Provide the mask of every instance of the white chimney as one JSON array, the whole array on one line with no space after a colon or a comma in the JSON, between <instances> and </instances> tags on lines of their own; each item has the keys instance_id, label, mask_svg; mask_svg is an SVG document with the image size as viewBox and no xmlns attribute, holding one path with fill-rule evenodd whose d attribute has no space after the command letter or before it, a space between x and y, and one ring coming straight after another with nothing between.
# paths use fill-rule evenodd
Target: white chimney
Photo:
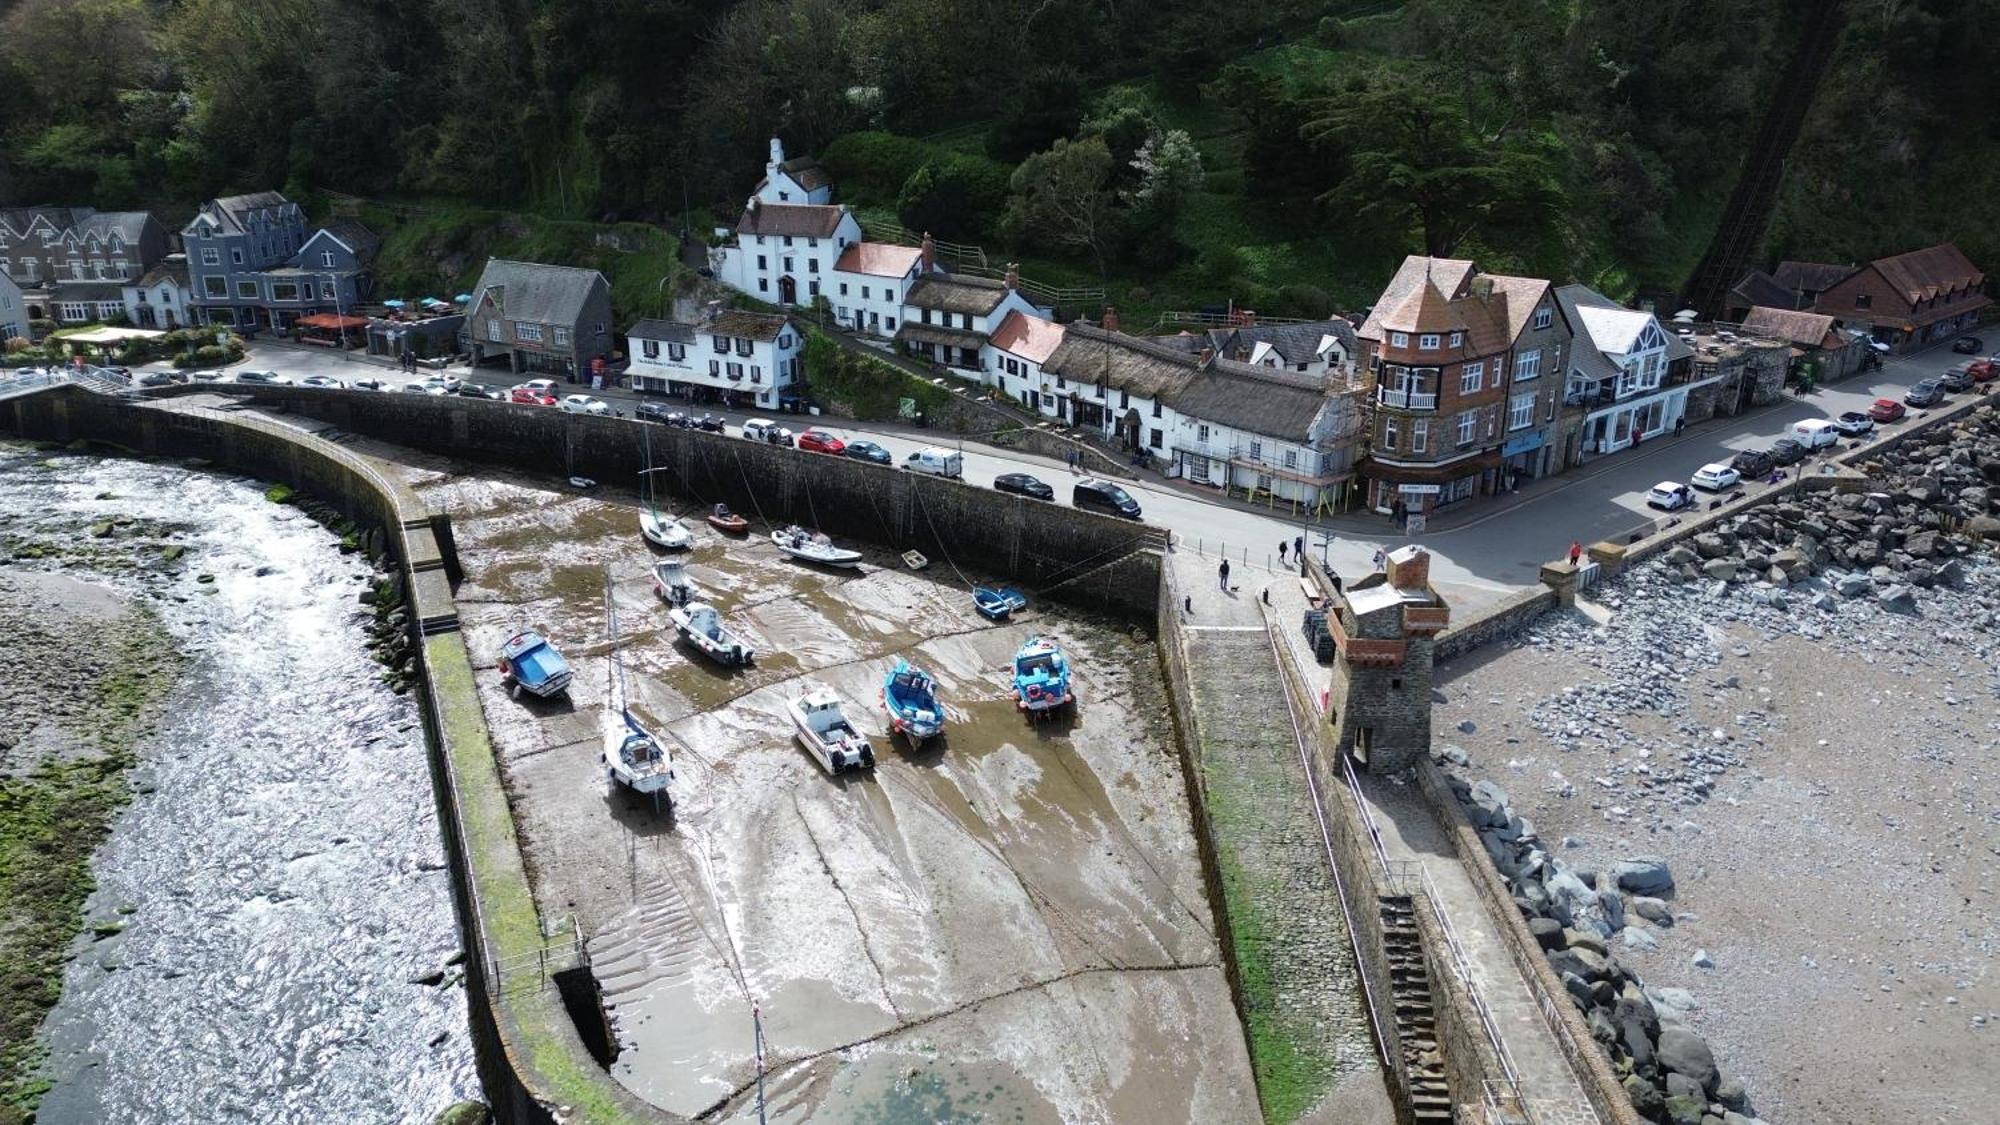
<instances>
[{"instance_id":1,"label":"white chimney","mask_svg":"<svg viewBox=\"0 0 2000 1125\"><path fill-rule=\"evenodd\" d=\"M770 153L768 171L774 174L784 162L785 158L782 140L776 136L770 139Z\"/></svg>"}]
</instances>

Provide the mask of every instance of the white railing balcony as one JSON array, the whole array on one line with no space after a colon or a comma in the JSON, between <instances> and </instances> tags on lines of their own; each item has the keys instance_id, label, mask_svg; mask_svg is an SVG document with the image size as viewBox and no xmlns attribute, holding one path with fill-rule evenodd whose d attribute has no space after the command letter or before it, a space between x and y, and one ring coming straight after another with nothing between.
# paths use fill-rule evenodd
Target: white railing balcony
<instances>
[{"instance_id":1,"label":"white railing balcony","mask_svg":"<svg viewBox=\"0 0 2000 1125\"><path fill-rule=\"evenodd\" d=\"M1377 389L1377 400L1380 405L1411 410L1435 410L1437 403L1437 395L1433 392L1424 392L1397 390L1384 386Z\"/></svg>"}]
</instances>

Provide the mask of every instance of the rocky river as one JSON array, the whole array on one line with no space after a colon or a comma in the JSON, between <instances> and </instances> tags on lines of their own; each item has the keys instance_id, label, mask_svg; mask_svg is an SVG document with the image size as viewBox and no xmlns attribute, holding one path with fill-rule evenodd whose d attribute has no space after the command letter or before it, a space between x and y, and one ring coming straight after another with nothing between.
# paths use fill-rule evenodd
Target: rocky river
<instances>
[{"instance_id":1,"label":"rocky river","mask_svg":"<svg viewBox=\"0 0 2000 1125\"><path fill-rule=\"evenodd\" d=\"M10 653L29 699L92 695L99 681L71 666L96 654L85 624L116 618L128 643L135 627L171 683L160 687L129 744L131 802L116 814L90 866L94 881L39 1051L15 1055L49 1084L34 1119L46 1125L91 1122L424 1122L478 1090L456 957L459 944L417 704L391 690L367 650L367 615L357 599L375 577L368 562L296 507L267 499L263 485L192 468L46 451L0 442L0 594L0 637L41 637L43 652ZM0 780L28 791L62 762L91 754L91 698L37 707L10 736Z\"/></svg>"}]
</instances>

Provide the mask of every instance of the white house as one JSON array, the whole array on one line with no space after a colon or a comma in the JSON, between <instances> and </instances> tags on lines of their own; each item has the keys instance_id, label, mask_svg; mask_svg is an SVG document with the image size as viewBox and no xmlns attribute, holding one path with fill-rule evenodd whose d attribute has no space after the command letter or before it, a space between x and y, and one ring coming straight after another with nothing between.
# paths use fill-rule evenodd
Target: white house
<instances>
[{"instance_id":1,"label":"white house","mask_svg":"<svg viewBox=\"0 0 2000 1125\"><path fill-rule=\"evenodd\" d=\"M766 203L828 204L832 202L832 186L830 177L814 157L804 156L786 160L781 139L773 137L769 143L769 158L765 167L765 174L752 193Z\"/></svg>"},{"instance_id":2,"label":"white house","mask_svg":"<svg viewBox=\"0 0 2000 1125\"><path fill-rule=\"evenodd\" d=\"M1200 337L1182 336L1214 350L1219 357L1241 363L1326 377L1346 371L1358 349L1354 325L1343 319L1278 324L1258 323L1254 313L1245 311L1237 314L1244 322L1237 325L1207 329Z\"/></svg>"},{"instance_id":3,"label":"white house","mask_svg":"<svg viewBox=\"0 0 2000 1125\"><path fill-rule=\"evenodd\" d=\"M145 329L173 330L194 324L191 311L193 297L188 264L185 254L173 254L167 256L145 273L143 277L128 283L122 289L124 314L131 325Z\"/></svg>"},{"instance_id":4,"label":"white house","mask_svg":"<svg viewBox=\"0 0 2000 1125\"><path fill-rule=\"evenodd\" d=\"M810 305L815 297L828 295L833 267L847 247L863 241L859 223L845 207L814 204L767 203L753 195L733 232L718 231L728 241L712 250L714 270L724 284L765 301L785 305Z\"/></svg>"},{"instance_id":5,"label":"white house","mask_svg":"<svg viewBox=\"0 0 2000 1125\"><path fill-rule=\"evenodd\" d=\"M1628 309L1583 285L1557 287L1555 298L1574 335L1564 397L1565 406L1583 411L1582 448L1587 454L1604 454L1628 448L1637 441L1671 431L1685 416L1690 389L1703 384L1669 376L1675 362L1691 360L1692 350L1676 336L1664 331L1653 314ZM1679 362L1683 373L1691 365Z\"/></svg>"},{"instance_id":6,"label":"white house","mask_svg":"<svg viewBox=\"0 0 2000 1125\"><path fill-rule=\"evenodd\" d=\"M5 272L0 272L0 343L16 337L28 338L29 334L29 323L24 295L18 285Z\"/></svg>"},{"instance_id":7,"label":"white house","mask_svg":"<svg viewBox=\"0 0 2000 1125\"><path fill-rule=\"evenodd\" d=\"M1324 377L1211 357L1171 397L1177 417L1171 439L1173 464L1186 480L1244 493L1250 498L1287 501L1315 507L1332 507L1341 487L1352 478L1357 442L1362 430L1362 391L1330 392Z\"/></svg>"},{"instance_id":8,"label":"white house","mask_svg":"<svg viewBox=\"0 0 2000 1125\"><path fill-rule=\"evenodd\" d=\"M1005 280L924 270L908 288L902 311L902 323L892 338L907 351L929 361L974 372L981 371L982 352L994 330L1013 312L1039 317L1045 313L1018 291L1018 276L1011 267ZM923 248L925 263L933 260L928 237Z\"/></svg>"},{"instance_id":9,"label":"white house","mask_svg":"<svg viewBox=\"0 0 2000 1125\"><path fill-rule=\"evenodd\" d=\"M805 333L789 316L723 308L712 302L694 322L644 319L627 332L628 371L634 391L661 393L688 393L699 401L718 399L726 405L776 407L782 391L802 381Z\"/></svg>"},{"instance_id":10,"label":"white house","mask_svg":"<svg viewBox=\"0 0 2000 1125\"><path fill-rule=\"evenodd\" d=\"M1014 397L1044 416L1120 441L1127 448L1147 447L1163 458L1170 457L1171 436L1180 421L1173 405L1174 395L1197 374L1200 358L1162 342L1127 336L1117 331L1115 313L1107 309L1108 327L1081 322L1053 327L1058 337L1045 358L1032 368L1036 380ZM1049 333L1029 320L1009 316L996 337L995 357L1025 359ZM1005 367L989 376L1004 378Z\"/></svg>"},{"instance_id":11,"label":"white house","mask_svg":"<svg viewBox=\"0 0 2000 1125\"><path fill-rule=\"evenodd\" d=\"M840 324L853 330L879 336L895 336L909 290L923 271L923 248L863 241L847 246L835 263L832 276L833 288L829 298Z\"/></svg>"}]
</instances>

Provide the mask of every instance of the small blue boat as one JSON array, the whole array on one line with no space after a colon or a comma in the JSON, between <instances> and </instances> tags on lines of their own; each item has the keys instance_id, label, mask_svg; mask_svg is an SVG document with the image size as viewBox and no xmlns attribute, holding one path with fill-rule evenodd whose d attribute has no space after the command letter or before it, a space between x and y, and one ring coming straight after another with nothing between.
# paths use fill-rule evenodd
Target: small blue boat
<instances>
[{"instance_id":1,"label":"small blue boat","mask_svg":"<svg viewBox=\"0 0 2000 1125\"><path fill-rule=\"evenodd\" d=\"M976 611L991 621L1005 621L1015 609L1024 608L1028 603L1028 598L1017 590L1005 587L997 588L976 587L973 592Z\"/></svg>"},{"instance_id":2,"label":"small blue boat","mask_svg":"<svg viewBox=\"0 0 2000 1125\"><path fill-rule=\"evenodd\" d=\"M891 729L903 733L914 747L921 747L925 741L941 732L945 714L937 699L935 681L930 675L899 658L885 677L882 695L883 705L889 716Z\"/></svg>"},{"instance_id":3,"label":"small blue boat","mask_svg":"<svg viewBox=\"0 0 2000 1125\"><path fill-rule=\"evenodd\" d=\"M1014 694L1019 708L1033 715L1053 711L1073 702L1069 666L1062 652L1054 643L1038 637L1030 637L1016 653L1013 668Z\"/></svg>"},{"instance_id":4,"label":"small blue boat","mask_svg":"<svg viewBox=\"0 0 2000 1125\"><path fill-rule=\"evenodd\" d=\"M550 697L561 693L567 689L574 675L563 656L540 634L532 630L525 630L511 636L503 646L498 666L504 684L514 697L523 689L539 697Z\"/></svg>"}]
</instances>

